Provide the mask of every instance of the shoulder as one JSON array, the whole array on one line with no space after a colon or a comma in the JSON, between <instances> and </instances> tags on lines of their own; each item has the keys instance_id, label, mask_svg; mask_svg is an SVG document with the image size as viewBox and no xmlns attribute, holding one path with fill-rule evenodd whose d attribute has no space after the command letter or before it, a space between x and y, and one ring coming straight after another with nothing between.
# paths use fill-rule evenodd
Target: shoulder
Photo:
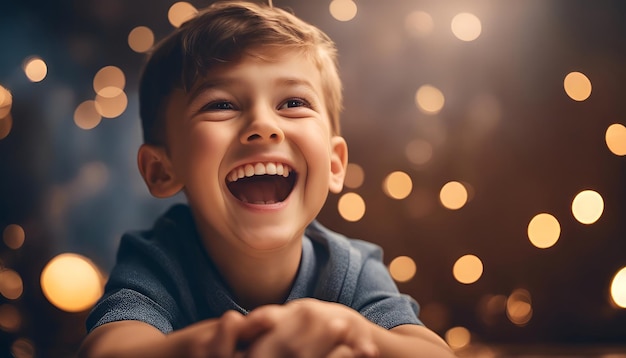
<instances>
[{"instance_id":1,"label":"shoulder","mask_svg":"<svg viewBox=\"0 0 626 358\"><path fill-rule=\"evenodd\" d=\"M149 277L156 281L172 281L176 282L182 280L184 275L183 270L184 262L191 256L195 256L200 249L195 227L189 208L182 204L176 204L168 209L162 216L158 218L151 229L130 231L124 234L121 239L117 254L116 264L113 270L109 284L114 284L117 278L127 282L135 278L139 280L145 280Z\"/></svg>"},{"instance_id":2,"label":"shoulder","mask_svg":"<svg viewBox=\"0 0 626 358\"><path fill-rule=\"evenodd\" d=\"M168 209L165 213L156 220L152 228L147 230L134 230L126 232L121 239L118 251L118 262L132 252L132 257L153 256L156 258L163 259L171 256L185 246L184 241L192 241L195 234L195 226L189 209L186 205L180 204L176 204ZM171 240L171 236L175 236L178 240Z\"/></svg>"},{"instance_id":3,"label":"shoulder","mask_svg":"<svg viewBox=\"0 0 626 358\"><path fill-rule=\"evenodd\" d=\"M307 229L306 236L312 243L316 265L319 269L318 283L316 292L319 298L329 301L342 303L349 306L353 305L356 293L361 286L374 287L379 280L386 280L385 267L382 261L382 250L379 246L362 240L350 238L326 228L315 220Z\"/></svg>"},{"instance_id":4,"label":"shoulder","mask_svg":"<svg viewBox=\"0 0 626 358\"><path fill-rule=\"evenodd\" d=\"M314 221L307 229L306 235L312 242L318 258L327 255L322 266L318 291L324 294L319 296L329 301L338 302L351 307L373 322L387 329L404 324L421 324L417 317L419 309L415 300L408 296L400 293L382 260L383 256L383 251L381 247L375 244L358 239L350 238L326 228L318 222Z\"/></svg>"},{"instance_id":5,"label":"shoulder","mask_svg":"<svg viewBox=\"0 0 626 358\"><path fill-rule=\"evenodd\" d=\"M180 217L185 208L181 205L174 205L164 215L157 219L152 229L129 231L122 236L117 253L116 261L107 284L107 289L122 288L138 289L148 287L158 287L159 285L147 283L175 280L172 276L179 276L180 270L177 257L181 254L181 249L180 239L172 240L170 231L175 230L181 223Z\"/></svg>"},{"instance_id":6,"label":"shoulder","mask_svg":"<svg viewBox=\"0 0 626 358\"><path fill-rule=\"evenodd\" d=\"M131 231L123 235L118 249L116 262L108 278L104 295L90 314L87 323L88 329L113 321L132 319L150 323L164 332L171 331L172 327L181 327L190 315L182 308L182 303L189 305L191 299L186 287L188 279L183 266L185 258L191 256L185 253L193 252L193 238L185 239L180 236L191 235L194 229L187 221L188 209L183 205L175 205L159 218L151 230Z\"/></svg>"}]
</instances>

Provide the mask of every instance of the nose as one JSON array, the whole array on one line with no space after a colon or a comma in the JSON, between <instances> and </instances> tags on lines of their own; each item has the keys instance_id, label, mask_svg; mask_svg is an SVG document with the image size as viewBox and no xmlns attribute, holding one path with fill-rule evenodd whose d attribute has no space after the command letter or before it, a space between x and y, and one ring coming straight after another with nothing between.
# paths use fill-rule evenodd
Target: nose
<instances>
[{"instance_id":1,"label":"nose","mask_svg":"<svg viewBox=\"0 0 626 358\"><path fill-rule=\"evenodd\" d=\"M260 144L271 143L281 143L284 139L284 133L278 124L275 113L270 110L261 110L257 109L252 111L250 115L246 127L242 133L240 139L243 144L252 144L256 143Z\"/></svg>"}]
</instances>

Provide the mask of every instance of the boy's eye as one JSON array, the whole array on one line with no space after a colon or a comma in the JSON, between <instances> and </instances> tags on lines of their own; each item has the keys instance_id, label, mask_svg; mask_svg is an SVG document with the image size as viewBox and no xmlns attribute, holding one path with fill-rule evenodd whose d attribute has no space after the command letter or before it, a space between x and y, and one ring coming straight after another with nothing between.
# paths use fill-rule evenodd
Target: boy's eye
<instances>
[{"instance_id":1,"label":"boy's eye","mask_svg":"<svg viewBox=\"0 0 626 358\"><path fill-rule=\"evenodd\" d=\"M226 101L217 101L206 104L203 108L202 106L202 110L207 111L229 110L234 110L235 106L230 102Z\"/></svg>"},{"instance_id":2,"label":"boy's eye","mask_svg":"<svg viewBox=\"0 0 626 358\"><path fill-rule=\"evenodd\" d=\"M292 108L297 107L310 107L309 103L306 101L302 99L298 98L293 98L285 101L279 108L280 109Z\"/></svg>"}]
</instances>

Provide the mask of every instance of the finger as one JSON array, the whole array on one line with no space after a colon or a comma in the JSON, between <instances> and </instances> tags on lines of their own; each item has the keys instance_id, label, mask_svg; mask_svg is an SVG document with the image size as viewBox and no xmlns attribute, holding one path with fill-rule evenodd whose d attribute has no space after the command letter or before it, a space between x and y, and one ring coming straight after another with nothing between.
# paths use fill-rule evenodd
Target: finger
<instances>
[{"instance_id":1,"label":"finger","mask_svg":"<svg viewBox=\"0 0 626 358\"><path fill-rule=\"evenodd\" d=\"M319 325L321 324L305 324L306 320L301 320L295 319L291 320L287 318L280 324L267 331L252 343L248 352L250 357L256 358L265 357L325 357L336 348L345 332L348 329L341 324ZM338 354L342 352L341 349Z\"/></svg>"},{"instance_id":2,"label":"finger","mask_svg":"<svg viewBox=\"0 0 626 358\"><path fill-rule=\"evenodd\" d=\"M237 345L239 349L246 349L249 345L271 329L273 325L271 321L263 320L246 320L242 325L239 332L237 341Z\"/></svg>"},{"instance_id":3,"label":"finger","mask_svg":"<svg viewBox=\"0 0 626 358\"><path fill-rule=\"evenodd\" d=\"M380 356L379 350L377 346L372 342L368 340L361 340L356 342L353 351L355 358L376 358Z\"/></svg>"},{"instance_id":4,"label":"finger","mask_svg":"<svg viewBox=\"0 0 626 358\"><path fill-rule=\"evenodd\" d=\"M354 357L359 358L374 358L379 357L379 350L377 345L372 340L370 335L364 334L358 330L354 330L347 321L336 322L338 323L332 322L336 325L334 335L338 339L337 344L340 345L345 345L351 348Z\"/></svg>"},{"instance_id":5,"label":"finger","mask_svg":"<svg viewBox=\"0 0 626 358\"><path fill-rule=\"evenodd\" d=\"M246 318L246 323L242 332L242 337L253 337L264 331L270 329L280 323L284 318L284 309L279 306L272 305L268 305L256 309L249 313Z\"/></svg>"},{"instance_id":6,"label":"finger","mask_svg":"<svg viewBox=\"0 0 626 358\"><path fill-rule=\"evenodd\" d=\"M247 350L249 346L261 336L273 328L279 321L279 313L278 306L270 305L256 309L247 315L239 331L237 347L241 350Z\"/></svg>"},{"instance_id":7,"label":"finger","mask_svg":"<svg viewBox=\"0 0 626 358\"><path fill-rule=\"evenodd\" d=\"M338 346L329 353L326 357L327 358L356 358L356 357L353 351L349 346L345 345L342 345Z\"/></svg>"},{"instance_id":8,"label":"finger","mask_svg":"<svg viewBox=\"0 0 626 358\"><path fill-rule=\"evenodd\" d=\"M371 339L370 334L359 334L360 330L355 328L355 326L348 320L337 317L329 322L326 332L329 336L329 340L334 340L337 346L345 345L350 348L354 357L365 358L372 358L379 357L379 352L378 348Z\"/></svg>"},{"instance_id":9,"label":"finger","mask_svg":"<svg viewBox=\"0 0 626 358\"><path fill-rule=\"evenodd\" d=\"M234 311L228 311L220 317L215 334L212 340L211 339L212 350L217 357L229 357L233 355L236 349L239 332L244 322L244 316L238 312Z\"/></svg>"},{"instance_id":10,"label":"finger","mask_svg":"<svg viewBox=\"0 0 626 358\"><path fill-rule=\"evenodd\" d=\"M315 353L319 349L319 345L312 347L307 346L307 340L302 338L307 334L312 332L302 332L300 326L292 324L288 319L281 324L274 326L266 331L254 340L248 348L248 358L261 358L270 357L274 358L285 357L311 357L318 356L323 356Z\"/></svg>"},{"instance_id":11,"label":"finger","mask_svg":"<svg viewBox=\"0 0 626 358\"><path fill-rule=\"evenodd\" d=\"M306 353L306 356L312 356L313 352L303 352L301 345L295 344L293 340L285 340L284 337L280 336L273 331L270 332L260 337L251 344L247 351L248 355L245 357L252 358L263 358L270 357L274 358L287 357L304 357Z\"/></svg>"}]
</instances>

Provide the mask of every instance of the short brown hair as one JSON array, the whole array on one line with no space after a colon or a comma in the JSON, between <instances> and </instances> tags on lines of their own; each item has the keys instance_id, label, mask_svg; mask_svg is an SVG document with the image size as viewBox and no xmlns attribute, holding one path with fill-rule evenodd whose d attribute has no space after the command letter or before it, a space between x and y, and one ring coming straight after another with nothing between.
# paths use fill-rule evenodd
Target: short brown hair
<instances>
[{"instance_id":1,"label":"short brown hair","mask_svg":"<svg viewBox=\"0 0 626 358\"><path fill-rule=\"evenodd\" d=\"M237 60L248 49L259 46L278 46L302 50L313 59L321 74L325 102L333 133L340 134L339 118L342 107L342 87L338 72L336 48L334 42L322 31L282 9L244 1L221 1L213 4L197 14L154 47L143 70L139 88L139 100L144 142L148 144L165 145L165 107L169 96L176 87L189 91L198 79L203 77L216 64Z\"/></svg>"}]
</instances>

